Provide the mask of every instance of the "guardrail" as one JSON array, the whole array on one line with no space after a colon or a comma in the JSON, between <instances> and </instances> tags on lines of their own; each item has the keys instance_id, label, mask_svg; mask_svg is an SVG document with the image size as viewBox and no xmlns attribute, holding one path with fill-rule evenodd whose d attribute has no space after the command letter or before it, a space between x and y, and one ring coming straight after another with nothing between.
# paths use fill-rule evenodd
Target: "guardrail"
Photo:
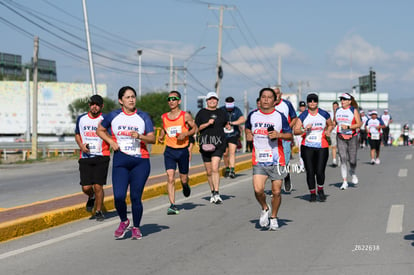
<instances>
[{"instance_id":1,"label":"guardrail","mask_svg":"<svg viewBox=\"0 0 414 275\"><path fill-rule=\"evenodd\" d=\"M53 153L54 157L59 155L63 156L68 153L76 154L79 148L76 142L40 142L37 144L38 152L42 152L42 158L50 157ZM7 160L9 154L13 154L14 155L19 154L23 155L22 156L21 160L27 160L30 156L32 149L32 142L7 142L3 143L0 143L0 156L3 160Z\"/></svg>"}]
</instances>

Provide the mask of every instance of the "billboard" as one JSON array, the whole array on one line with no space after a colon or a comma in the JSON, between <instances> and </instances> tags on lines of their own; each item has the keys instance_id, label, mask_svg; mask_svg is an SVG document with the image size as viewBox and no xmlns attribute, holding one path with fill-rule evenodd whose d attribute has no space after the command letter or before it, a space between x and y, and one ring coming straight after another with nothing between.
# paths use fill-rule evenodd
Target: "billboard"
<instances>
[{"instance_id":1,"label":"billboard","mask_svg":"<svg viewBox=\"0 0 414 275\"><path fill-rule=\"evenodd\" d=\"M87 97L92 95L92 88L90 84L78 83L52 82L38 82L38 134L52 135L73 134L74 132L75 124L72 120L68 107L74 100ZM25 133L28 121L27 90L27 82L21 81L0 81L0 135L5 134L11 134L20 135ZM107 88L105 84L97 85L97 93L105 98L107 95ZM30 114L32 114L33 83L30 81ZM32 123L31 115L28 123Z\"/></svg>"}]
</instances>

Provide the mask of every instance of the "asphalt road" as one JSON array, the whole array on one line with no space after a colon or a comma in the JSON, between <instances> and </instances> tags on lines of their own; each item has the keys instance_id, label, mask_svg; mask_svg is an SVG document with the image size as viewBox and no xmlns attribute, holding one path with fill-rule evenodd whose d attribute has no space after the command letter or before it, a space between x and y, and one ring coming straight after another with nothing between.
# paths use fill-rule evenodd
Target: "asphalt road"
<instances>
[{"instance_id":1,"label":"asphalt road","mask_svg":"<svg viewBox=\"0 0 414 275\"><path fill-rule=\"evenodd\" d=\"M8 164L0 165L0 209L15 207L22 205L50 199L70 194L81 192L81 187L79 184L79 175L77 159L64 160L54 159L53 161L41 162L30 164ZM165 173L163 155L151 155L151 175L156 175ZM202 163L200 154L193 154L191 165L197 165ZM107 185L111 185L111 169L109 169L107 181ZM112 162L109 166L112 167Z\"/></svg>"},{"instance_id":2,"label":"asphalt road","mask_svg":"<svg viewBox=\"0 0 414 275\"><path fill-rule=\"evenodd\" d=\"M414 187L411 179L413 171L412 148L383 148L381 165L370 166L368 151L360 151L357 171L360 181L359 187L352 187L347 190L340 190L340 169L328 167L326 173L326 192L328 197L326 202L309 203L304 173L293 175L294 191L290 194L284 194L281 208L279 212L280 230L276 231L263 230L258 226L259 207L254 197L251 182L251 170L245 171L235 179L222 179L221 190L224 201L222 205L210 205L209 200L209 189L206 183L193 188L191 197L187 198L178 193L178 206L181 212L176 216L166 216L168 198L164 196L144 202L144 215L141 227L144 236L142 240L115 240L112 235L119 222L116 212L108 213L108 219L101 223L86 219L47 230L0 244L0 267L3 274L192 274L411 274L414 267L413 255L414 249L414 202L413 198Z\"/></svg>"}]
</instances>

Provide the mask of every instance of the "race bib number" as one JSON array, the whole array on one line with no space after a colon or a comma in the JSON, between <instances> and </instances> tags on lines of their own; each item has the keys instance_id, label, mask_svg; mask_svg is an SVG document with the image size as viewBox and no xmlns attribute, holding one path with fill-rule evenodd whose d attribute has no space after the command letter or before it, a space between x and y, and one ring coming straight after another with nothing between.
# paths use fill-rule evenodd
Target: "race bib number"
<instances>
[{"instance_id":1,"label":"race bib number","mask_svg":"<svg viewBox=\"0 0 414 275\"><path fill-rule=\"evenodd\" d=\"M171 126L166 129L167 133L168 136L171 137L175 137L179 134L182 133L182 129L181 126Z\"/></svg>"},{"instance_id":2,"label":"race bib number","mask_svg":"<svg viewBox=\"0 0 414 275\"><path fill-rule=\"evenodd\" d=\"M122 140L119 142L120 150L124 153L128 154L129 155L141 155L140 140L130 138L132 139L128 139Z\"/></svg>"},{"instance_id":3,"label":"race bib number","mask_svg":"<svg viewBox=\"0 0 414 275\"><path fill-rule=\"evenodd\" d=\"M229 134L234 132L234 128L232 125L230 129L226 129L228 128L224 127L224 133Z\"/></svg>"},{"instance_id":4,"label":"race bib number","mask_svg":"<svg viewBox=\"0 0 414 275\"><path fill-rule=\"evenodd\" d=\"M308 143L318 143L320 144L322 140L322 132L318 131L319 132L310 132L310 133L306 135L305 142Z\"/></svg>"},{"instance_id":5,"label":"race bib number","mask_svg":"<svg viewBox=\"0 0 414 275\"><path fill-rule=\"evenodd\" d=\"M380 138L380 134L378 133L371 133L371 139L374 140L379 140Z\"/></svg>"},{"instance_id":6,"label":"race bib number","mask_svg":"<svg viewBox=\"0 0 414 275\"><path fill-rule=\"evenodd\" d=\"M88 145L90 154L97 154L101 153L101 143L97 142L89 142Z\"/></svg>"},{"instance_id":7,"label":"race bib number","mask_svg":"<svg viewBox=\"0 0 414 275\"><path fill-rule=\"evenodd\" d=\"M272 162L273 160L273 153L271 149L261 149L256 151L256 160L259 162Z\"/></svg>"}]
</instances>

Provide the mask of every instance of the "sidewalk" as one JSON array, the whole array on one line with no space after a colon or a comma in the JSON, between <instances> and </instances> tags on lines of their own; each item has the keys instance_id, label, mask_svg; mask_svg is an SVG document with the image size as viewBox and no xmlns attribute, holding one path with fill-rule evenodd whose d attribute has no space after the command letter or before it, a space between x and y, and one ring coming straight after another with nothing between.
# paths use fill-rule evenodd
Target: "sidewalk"
<instances>
[{"instance_id":1,"label":"sidewalk","mask_svg":"<svg viewBox=\"0 0 414 275\"><path fill-rule=\"evenodd\" d=\"M85 210L85 195L81 192L65 196L8 209L0 212L0 242L8 240L69 222L79 219L88 218L92 215ZM144 200L167 194L166 181L166 174L161 174L149 177L143 195ZM207 178L203 165L198 165L190 168L189 175L189 184L192 186L206 182ZM251 157L251 153L247 153L236 157L236 171L246 170L252 168ZM104 207L106 211L110 211L114 210L114 204L112 186L105 187L105 196ZM176 191L182 188L177 175L176 186ZM224 167L220 169L223 175ZM130 204L129 197L127 195L128 204Z\"/></svg>"}]
</instances>

